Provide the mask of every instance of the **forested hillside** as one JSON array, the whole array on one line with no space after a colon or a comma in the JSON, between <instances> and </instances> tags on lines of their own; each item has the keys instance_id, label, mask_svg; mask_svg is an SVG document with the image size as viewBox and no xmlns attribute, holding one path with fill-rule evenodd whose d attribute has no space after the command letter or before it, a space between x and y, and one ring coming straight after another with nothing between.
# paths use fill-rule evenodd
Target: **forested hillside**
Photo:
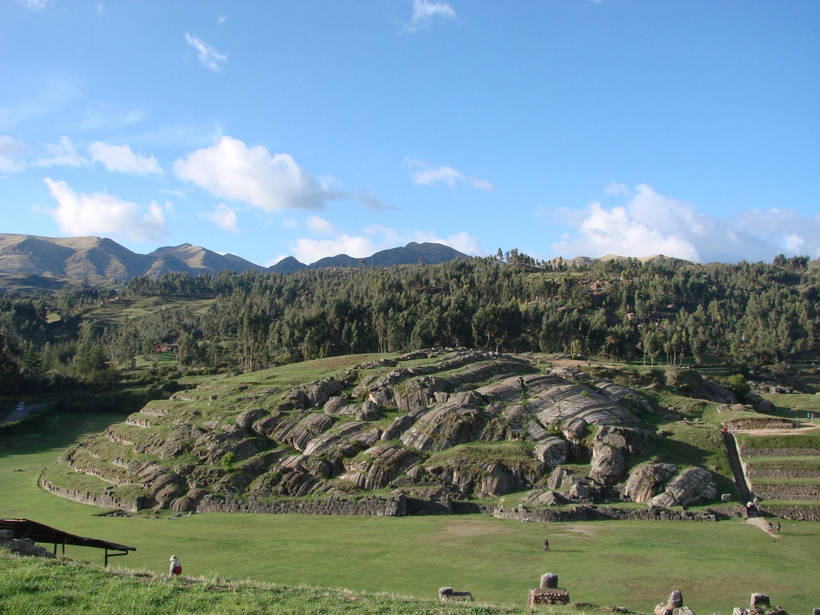
<instances>
[{"instance_id":1,"label":"forested hillside","mask_svg":"<svg viewBox=\"0 0 820 615\"><path fill-rule=\"evenodd\" d=\"M185 368L256 370L278 364L351 353L404 351L432 347L465 347L504 352L563 352L577 356L671 364L699 364L717 358L744 367L776 363L817 352L820 329L817 306L820 266L804 257L778 258L772 263L700 264L662 258L642 262L636 259L539 262L515 250L502 257L463 260L434 265L407 265L381 269L359 268L309 269L285 275L254 272L197 276L170 274L158 279L137 277L115 291L92 288L78 291L0 298L0 368L4 391L21 386L47 386L63 377L87 381L111 376L112 370L134 366L137 357L166 350Z\"/></svg>"}]
</instances>

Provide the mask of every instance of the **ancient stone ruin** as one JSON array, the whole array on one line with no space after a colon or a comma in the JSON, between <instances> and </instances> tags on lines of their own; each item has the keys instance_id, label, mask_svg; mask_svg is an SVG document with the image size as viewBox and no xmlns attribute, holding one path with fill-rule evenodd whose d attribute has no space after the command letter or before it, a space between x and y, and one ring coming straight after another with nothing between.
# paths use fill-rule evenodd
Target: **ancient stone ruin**
<instances>
[{"instance_id":1,"label":"ancient stone ruin","mask_svg":"<svg viewBox=\"0 0 820 615\"><path fill-rule=\"evenodd\" d=\"M554 604L564 605L569 604L570 597L567 590L558 587L558 574L554 573L546 573L541 576L539 588L535 589L529 589L527 607L533 607L539 605L556 605Z\"/></svg>"},{"instance_id":2,"label":"ancient stone ruin","mask_svg":"<svg viewBox=\"0 0 820 615\"><path fill-rule=\"evenodd\" d=\"M665 603L659 603L654 610L654 615L695 615L694 611L683 605L683 598L680 590L674 590L668 597Z\"/></svg>"},{"instance_id":3,"label":"ancient stone ruin","mask_svg":"<svg viewBox=\"0 0 820 615\"><path fill-rule=\"evenodd\" d=\"M733 615L788 615L787 611L780 606L772 607L769 595L756 592L752 592L750 598L750 605L748 609L736 607L733 610ZM818 609L814 609L814 612L817 613Z\"/></svg>"}]
</instances>

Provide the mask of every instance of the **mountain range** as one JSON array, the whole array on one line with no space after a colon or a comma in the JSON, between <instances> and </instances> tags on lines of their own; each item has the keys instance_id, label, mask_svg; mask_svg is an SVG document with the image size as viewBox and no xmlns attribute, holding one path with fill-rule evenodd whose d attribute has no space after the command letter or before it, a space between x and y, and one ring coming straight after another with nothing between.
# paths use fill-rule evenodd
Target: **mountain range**
<instances>
[{"instance_id":1,"label":"mountain range","mask_svg":"<svg viewBox=\"0 0 820 615\"><path fill-rule=\"evenodd\" d=\"M221 272L265 271L284 274L308 268L337 267L384 267L403 264L435 264L455 259L468 258L465 254L441 244L412 242L404 246L381 251L365 258L354 258L344 254L325 258L308 265L288 256L271 267L263 267L232 254L220 254L203 247L186 243L178 246L161 247L147 254L136 253L108 238L90 237L55 238L20 234L0 234L0 287L53 289L78 281L128 280L140 276L156 278L171 272L187 273L191 275L214 274Z\"/></svg>"}]
</instances>

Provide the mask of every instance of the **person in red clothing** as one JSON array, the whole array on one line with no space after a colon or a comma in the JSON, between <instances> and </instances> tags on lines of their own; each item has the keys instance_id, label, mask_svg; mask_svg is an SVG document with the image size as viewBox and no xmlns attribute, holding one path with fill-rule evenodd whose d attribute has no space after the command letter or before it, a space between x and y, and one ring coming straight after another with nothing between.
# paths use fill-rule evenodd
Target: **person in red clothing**
<instances>
[{"instance_id":1,"label":"person in red clothing","mask_svg":"<svg viewBox=\"0 0 820 615\"><path fill-rule=\"evenodd\" d=\"M182 567L179 561L174 554L170 558L169 571L169 575L177 575L177 576L181 575Z\"/></svg>"}]
</instances>

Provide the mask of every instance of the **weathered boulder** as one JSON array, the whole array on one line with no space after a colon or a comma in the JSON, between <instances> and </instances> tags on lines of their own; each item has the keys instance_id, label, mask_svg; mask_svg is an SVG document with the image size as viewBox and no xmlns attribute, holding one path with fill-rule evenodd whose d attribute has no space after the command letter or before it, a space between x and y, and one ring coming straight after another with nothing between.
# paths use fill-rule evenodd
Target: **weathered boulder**
<instances>
[{"instance_id":1,"label":"weathered boulder","mask_svg":"<svg viewBox=\"0 0 820 615\"><path fill-rule=\"evenodd\" d=\"M630 473L622 494L633 501L639 503L643 503L648 502L661 491L664 484L677 470L675 464L651 464L634 467Z\"/></svg>"},{"instance_id":2,"label":"weathered boulder","mask_svg":"<svg viewBox=\"0 0 820 615\"><path fill-rule=\"evenodd\" d=\"M347 464L346 470L341 478L355 484L358 488L371 489L378 489L386 486L395 478L404 473L419 461L418 455L410 451L393 445L379 444L368 449Z\"/></svg>"},{"instance_id":3,"label":"weathered boulder","mask_svg":"<svg viewBox=\"0 0 820 615\"><path fill-rule=\"evenodd\" d=\"M551 437L540 441L535 445L534 454L536 458L550 468L566 463L568 458L569 448L566 441L557 437Z\"/></svg>"},{"instance_id":4,"label":"weathered boulder","mask_svg":"<svg viewBox=\"0 0 820 615\"><path fill-rule=\"evenodd\" d=\"M323 411L330 416L337 416L343 414L350 414L346 409L349 406L356 409L356 406L350 404L350 400L345 396L340 396L330 397L323 407Z\"/></svg>"},{"instance_id":5,"label":"weathered boulder","mask_svg":"<svg viewBox=\"0 0 820 615\"><path fill-rule=\"evenodd\" d=\"M607 445L620 450L626 454L633 455L637 455L648 451L654 443L656 439L656 435L651 431L646 429L634 427L608 425L604 425L600 427L593 440L593 446L602 445Z\"/></svg>"},{"instance_id":6,"label":"weathered boulder","mask_svg":"<svg viewBox=\"0 0 820 615\"><path fill-rule=\"evenodd\" d=\"M575 418L571 418L562 425L562 433L566 439L575 442L579 442L585 435L588 424L584 418L577 417Z\"/></svg>"},{"instance_id":7,"label":"weathered boulder","mask_svg":"<svg viewBox=\"0 0 820 615\"><path fill-rule=\"evenodd\" d=\"M581 384L555 383L536 393L528 392L528 406L545 427L561 426L565 431L573 420L582 419L588 424L605 425L625 425L634 424L639 420L633 411L597 389ZM578 439L578 435L573 435L570 439Z\"/></svg>"},{"instance_id":8,"label":"weathered boulder","mask_svg":"<svg viewBox=\"0 0 820 615\"><path fill-rule=\"evenodd\" d=\"M380 409L378 405L369 399L364 402L359 410L356 414L356 419L362 421L376 420L378 418Z\"/></svg>"},{"instance_id":9,"label":"weathered boulder","mask_svg":"<svg viewBox=\"0 0 820 615\"><path fill-rule=\"evenodd\" d=\"M590 478L601 485L610 486L616 483L623 477L625 467L625 463L623 453L618 449L607 445L599 446L594 449L589 474Z\"/></svg>"},{"instance_id":10,"label":"weathered boulder","mask_svg":"<svg viewBox=\"0 0 820 615\"><path fill-rule=\"evenodd\" d=\"M264 437L272 439L272 435L277 432L281 425L288 421L287 415L279 413L275 413L261 418L252 424L251 429L256 433Z\"/></svg>"},{"instance_id":11,"label":"weathered boulder","mask_svg":"<svg viewBox=\"0 0 820 615\"><path fill-rule=\"evenodd\" d=\"M244 430L249 430L256 421L268 415L268 412L260 408L251 409L239 414L235 420L237 427Z\"/></svg>"},{"instance_id":12,"label":"weathered boulder","mask_svg":"<svg viewBox=\"0 0 820 615\"><path fill-rule=\"evenodd\" d=\"M422 407L429 407L435 403L439 403L447 399L447 395L450 385L448 381L434 376L422 376L417 378L413 378L405 382L403 387L393 387L393 396L396 406L401 410L410 411Z\"/></svg>"},{"instance_id":13,"label":"weathered boulder","mask_svg":"<svg viewBox=\"0 0 820 615\"><path fill-rule=\"evenodd\" d=\"M333 378L327 378L319 381L293 388L284 395L285 403L285 407L290 407L300 409L304 409L310 407L323 406L328 399L342 391L345 387L342 383Z\"/></svg>"},{"instance_id":14,"label":"weathered boulder","mask_svg":"<svg viewBox=\"0 0 820 615\"><path fill-rule=\"evenodd\" d=\"M306 455L313 455L320 457L334 452L343 457L348 457L354 455L363 449L373 445L381 437L381 430L364 422L350 422L341 424L309 441L302 452Z\"/></svg>"},{"instance_id":15,"label":"weathered boulder","mask_svg":"<svg viewBox=\"0 0 820 615\"><path fill-rule=\"evenodd\" d=\"M442 450L456 444L476 439L483 429L483 421L479 407L483 401L475 392L470 391L452 395L448 401L435 407L420 417L401 437L401 442L408 448L420 450Z\"/></svg>"},{"instance_id":16,"label":"weathered boulder","mask_svg":"<svg viewBox=\"0 0 820 615\"><path fill-rule=\"evenodd\" d=\"M403 415L395 418L383 433L381 438L384 440L392 440L397 438L413 425L417 419L411 414Z\"/></svg>"},{"instance_id":17,"label":"weathered boulder","mask_svg":"<svg viewBox=\"0 0 820 615\"><path fill-rule=\"evenodd\" d=\"M310 440L317 435L322 433L331 427L334 423L334 419L323 412L312 412L305 416L295 424L281 440L289 444L294 448L301 451L305 448Z\"/></svg>"},{"instance_id":18,"label":"weathered boulder","mask_svg":"<svg viewBox=\"0 0 820 615\"><path fill-rule=\"evenodd\" d=\"M650 504L654 506L670 507L676 504L686 506L714 499L717 495L717 486L710 472L702 468L695 467L686 469L668 483L665 492L652 498Z\"/></svg>"}]
</instances>

